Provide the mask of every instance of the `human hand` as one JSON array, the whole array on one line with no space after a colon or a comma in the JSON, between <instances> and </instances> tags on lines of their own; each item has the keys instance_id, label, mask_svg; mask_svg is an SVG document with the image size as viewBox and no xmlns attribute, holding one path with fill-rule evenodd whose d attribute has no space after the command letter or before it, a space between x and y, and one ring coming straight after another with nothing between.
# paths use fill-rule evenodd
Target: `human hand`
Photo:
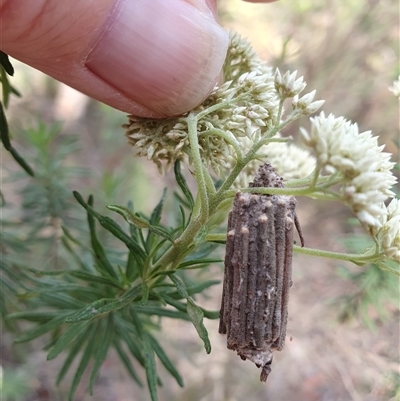
<instances>
[{"instance_id":1,"label":"human hand","mask_svg":"<svg viewBox=\"0 0 400 401\"><path fill-rule=\"evenodd\" d=\"M193 108L203 100L213 88L220 73L228 43L228 36L215 20L216 0L36 0L32 1L16 0L0 0L1 50L13 57L98 100L118 109L138 116L157 117L180 114ZM268 3L272 0L261 0ZM246 0L256 2L260 0Z\"/></svg>"}]
</instances>

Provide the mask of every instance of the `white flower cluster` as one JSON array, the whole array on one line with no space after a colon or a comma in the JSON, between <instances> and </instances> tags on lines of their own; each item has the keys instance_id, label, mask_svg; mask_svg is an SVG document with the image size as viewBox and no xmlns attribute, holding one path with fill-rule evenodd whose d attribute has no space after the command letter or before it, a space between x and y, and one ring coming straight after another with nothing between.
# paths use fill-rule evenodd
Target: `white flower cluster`
<instances>
[{"instance_id":1,"label":"white flower cluster","mask_svg":"<svg viewBox=\"0 0 400 401\"><path fill-rule=\"evenodd\" d=\"M322 105L323 101L312 102L316 91L308 94L299 99L298 95L307 86L302 77L296 79L297 72L281 75L279 71L273 74L272 69L260 60L248 42L237 34L231 34L226 60L223 69L226 82L215 88L206 100L190 113L200 115L197 127L201 156L204 164L213 169L216 174L220 175L220 168L229 168L230 160L235 154L230 143L235 142L238 146L242 138L248 138L254 141L263 136L266 132L280 123L278 114L282 100L293 96L293 108L301 114L309 114L315 111ZM129 116L129 123L124 126L130 144L134 147L136 155L145 156L156 163L161 173L170 168L174 161L178 159L190 163L190 148L186 124L177 118L162 120L145 119ZM226 135L218 135L215 130L222 130Z\"/></svg>"},{"instance_id":2,"label":"white flower cluster","mask_svg":"<svg viewBox=\"0 0 400 401\"><path fill-rule=\"evenodd\" d=\"M275 88L281 99L292 98L292 108L296 111L303 115L309 115L314 113L323 105L325 101L321 100L313 102L316 92L315 90L299 98L299 94L306 88L306 84L303 80L303 77L296 79L297 71L290 73L290 71L286 72L283 76L277 68L275 75Z\"/></svg>"},{"instance_id":3,"label":"white flower cluster","mask_svg":"<svg viewBox=\"0 0 400 401\"><path fill-rule=\"evenodd\" d=\"M400 99L400 74L397 79L397 80L394 81L393 84L389 89L394 95L395 96Z\"/></svg>"},{"instance_id":4,"label":"white flower cluster","mask_svg":"<svg viewBox=\"0 0 400 401\"><path fill-rule=\"evenodd\" d=\"M267 162L271 164L277 173L286 181L294 179L299 179L307 177L315 168L316 164L316 160L307 150L303 149L291 142L272 142L260 148L259 153L265 155L262 160L255 159L248 163L234 182L233 186L238 189L243 188L247 188L252 181L261 163ZM240 142L245 151L251 147L251 141L244 137ZM231 169L234 163L232 161Z\"/></svg>"},{"instance_id":5,"label":"white flower cluster","mask_svg":"<svg viewBox=\"0 0 400 401\"><path fill-rule=\"evenodd\" d=\"M303 77L299 77L296 81L297 71L290 73L290 71L287 72L282 76L279 70L277 68L275 75L275 87L277 91L281 98L291 98L297 95L303 91L306 86L306 82L303 81Z\"/></svg>"},{"instance_id":6,"label":"white flower cluster","mask_svg":"<svg viewBox=\"0 0 400 401\"><path fill-rule=\"evenodd\" d=\"M195 114L210 110L203 118L199 119L197 128L198 132L201 157L206 165L211 167L219 176L221 166L226 169L232 150L228 141L221 137L212 133L212 129L220 129L233 139L246 136L251 137L255 131L260 132L266 130L276 122L279 105L279 98L275 89L272 70L260 61L248 42L236 34L231 34L231 38L224 67L224 71L226 82L219 87L216 87L205 101L191 112ZM174 161L178 159L190 162L190 151L186 124L179 122L179 118L163 120L156 120L140 118L129 116L129 123L124 126L127 136L137 155L146 156L155 162L162 173L170 167Z\"/></svg>"},{"instance_id":7,"label":"white flower cluster","mask_svg":"<svg viewBox=\"0 0 400 401\"><path fill-rule=\"evenodd\" d=\"M256 131L263 132L276 123L279 106L279 97L275 89L274 76L271 68L264 62L260 60L247 40L242 38L236 33L230 33L230 43L223 69L225 82L221 87L216 87L207 99L194 111L206 109L211 106L229 102L227 106L208 114L206 118L216 127L229 131L236 137L246 136L250 138Z\"/></svg>"},{"instance_id":8,"label":"white flower cluster","mask_svg":"<svg viewBox=\"0 0 400 401\"><path fill-rule=\"evenodd\" d=\"M275 169L278 174L286 181L294 179L299 179L304 178L311 174L316 166L316 159L310 154L308 150L303 149L293 143L271 142L273 143L268 144L266 150L268 155L267 160Z\"/></svg>"},{"instance_id":9,"label":"white flower cluster","mask_svg":"<svg viewBox=\"0 0 400 401\"><path fill-rule=\"evenodd\" d=\"M175 119L156 120L137 117L130 115L128 124L122 125L126 130L126 135L130 144L133 146L135 155L146 157L155 163L161 175L163 175L165 170L168 171L176 160L180 160L184 162L188 162L188 157L183 148L189 143L186 131L182 130L182 125Z\"/></svg>"},{"instance_id":10,"label":"white flower cluster","mask_svg":"<svg viewBox=\"0 0 400 401\"><path fill-rule=\"evenodd\" d=\"M400 262L400 200L395 198L390 202L387 208L387 214L384 216L382 228L378 231L378 237L380 237L383 250L384 253L387 258Z\"/></svg>"},{"instance_id":11,"label":"white flower cluster","mask_svg":"<svg viewBox=\"0 0 400 401\"><path fill-rule=\"evenodd\" d=\"M323 112L318 116L311 119L311 131L309 132L302 128L301 133L305 144L312 148L316 155L318 168L324 168L330 173L341 172L343 176L345 184L342 190L342 198L352 209L366 230L374 236L382 226L382 219L387 213L383 203L387 198L394 195L390 188L397 182L391 171L395 163L390 162L391 154L382 152L384 146L378 146L376 137L372 137L370 130L359 134L358 126L347 121L342 117L336 118L331 114L327 118Z\"/></svg>"}]
</instances>

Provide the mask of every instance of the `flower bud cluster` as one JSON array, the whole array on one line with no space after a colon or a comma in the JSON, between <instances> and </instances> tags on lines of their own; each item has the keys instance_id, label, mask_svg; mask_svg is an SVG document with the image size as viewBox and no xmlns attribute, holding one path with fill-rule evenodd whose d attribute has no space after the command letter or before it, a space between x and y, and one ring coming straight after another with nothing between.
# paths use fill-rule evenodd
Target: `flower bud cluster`
<instances>
[{"instance_id":1,"label":"flower bud cluster","mask_svg":"<svg viewBox=\"0 0 400 401\"><path fill-rule=\"evenodd\" d=\"M129 123L124 125L123 128L126 129L126 135L129 143L133 146L135 155L146 157L155 163L161 175L163 175L165 170L168 171L176 160L180 160L184 162L188 162L188 156L184 149L189 144L185 125L181 123L176 119L155 120L142 118L129 115Z\"/></svg>"},{"instance_id":2,"label":"flower bud cluster","mask_svg":"<svg viewBox=\"0 0 400 401\"><path fill-rule=\"evenodd\" d=\"M304 128L300 130L305 144L313 149L317 158L317 165L330 173L339 172L343 174L344 184L342 191L342 198L352 209L366 230L373 235L382 227L382 219L387 213L383 203L387 198L393 196L391 189L396 180L391 171L394 165L390 160L391 155L382 151L384 146L378 146L376 137L372 137L370 130L359 134L357 124L352 124L342 117L336 118L331 114L327 118L323 112L318 116L311 119L311 131L307 132Z\"/></svg>"},{"instance_id":3,"label":"flower bud cluster","mask_svg":"<svg viewBox=\"0 0 400 401\"><path fill-rule=\"evenodd\" d=\"M303 77L301 77L296 80L297 71L292 72L294 73L287 72L282 76L279 70L277 68L275 75L275 86L276 90L281 98L291 98L297 95L303 91L306 86L306 82L303 82Z\"/></svg>"},{"instance_id":4,"label":"flower bud cluster","mask_svg":"<svg viewBox=\"0 0 400 401\"><path fill-rule=\"evenodd\" d=\"M279 70L277 68L274 79L275 87L280 99L284 100L288 98L292 98L292 106L293 110L298 112L301 115L309 115L314 113L323 105L325 101L321 100L313 102L316 92L315 90L299 98L299 94L306 88L306 82L303 81L303 77L296 79L297 71L292 72L288 71L282 76Z\"/></svg>"},{"instance_id":5,"label":"flower bud cluster","mask_svg":"<svg viewBox=\"0 0 400 401\"><path fill-rule=\"evenodd\" d=\"M215 88L206 100L190 113L197 114L202 113L203 117L199 119L197 129L199 138L200 152L204 163L212 168L216 174L220 174L220 167L226 168L233 152L228 140L220 136L214 135L213 130L217 129L226 132L228 136L237 138L246 137L251 138L256 131L260 135L276 123L279 107L279 97L275 89L274 78L271 68L267 67L257 56L249 43L237 34L231 34L230 42L224 67L224 71L226 82ZM129 123L123 127L127 129L126 134L137 155L146 156L155 162L161 172L170 167L175 159L190 161L190 151L186 124L178 121L180 119L150 120L129 116Z\"/></svg>"},{"instance_id":6,"label":"flower bud cluster","mask_svg":"<svg viewBox=\"0 0 400 401\"><path fill-rule=\"evenodd\" d=\"M384 219L383 225L378 233L378 237L380 237L383 250L384 253L387 258L400 262L400 200L395 198L390 203L387 208L387 214Z\"/></svg>"},{"instance_id":7,"label":"flower bud cluster","mask_svg":"<svg viewBox=\"0 0 400 401\"><path fill-rule=\"evenodd\" d=\"M313 100L315 96L316 91L314 89L313 91L305 95L300 98L296 95L293 97L292 104L293 109L299 112L303 115L309 115L314 113L320 109L325 102L324 100L314 101L313 103Z\"/></svg>"}]
</instances>

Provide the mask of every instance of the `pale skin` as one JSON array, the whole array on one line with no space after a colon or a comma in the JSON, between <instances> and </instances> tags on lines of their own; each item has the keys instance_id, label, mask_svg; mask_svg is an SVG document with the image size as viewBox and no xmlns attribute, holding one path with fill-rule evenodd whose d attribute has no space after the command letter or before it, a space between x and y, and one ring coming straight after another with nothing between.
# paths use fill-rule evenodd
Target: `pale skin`
<instances>
[{"instance_id":1,"label":"pale skin","mask_svg":"<svg viewBox=\"0 0 400 401\"><path fill-rule=\"evenodd\" d=\"M53 0L0 0L0 50L17 59L94 98L115 108L138 116L157 117L180 114L193 108L205 98L218 80L228 42L227 34L216 21L216 0L71 0L67 1ZM250 0L254 3L268 3L272 0Z\"/></svg>"}]
</instances>

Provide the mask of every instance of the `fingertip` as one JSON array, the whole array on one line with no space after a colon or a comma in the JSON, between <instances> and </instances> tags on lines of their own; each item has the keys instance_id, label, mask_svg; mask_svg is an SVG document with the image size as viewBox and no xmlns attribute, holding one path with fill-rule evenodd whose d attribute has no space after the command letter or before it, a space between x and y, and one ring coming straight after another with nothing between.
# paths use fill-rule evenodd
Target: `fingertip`
<instances>
[{"instance_id":1,"label":"fingertip","mask_svg":"<svg viewBox=\"0 0 400 401\"><path fill-rule=\"evenodd\" d=\"M216 22L209 11L205 12L182 0L167 2L163 0L140 0L133 2L122 0L110 17L99 40L91 50L85 63L88 69L127 97L157 113L169 115L177 115L192 109L204 99L216 83L222 67L228 43L228 35Z\"/></svg>"}]
</instances>

